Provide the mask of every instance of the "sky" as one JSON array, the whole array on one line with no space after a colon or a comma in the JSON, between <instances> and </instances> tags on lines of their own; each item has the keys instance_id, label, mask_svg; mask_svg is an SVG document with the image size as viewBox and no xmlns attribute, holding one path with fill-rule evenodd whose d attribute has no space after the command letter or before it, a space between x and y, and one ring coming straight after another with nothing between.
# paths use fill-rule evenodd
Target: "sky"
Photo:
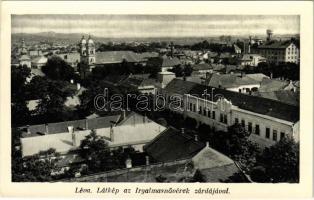
<instances>
[{"instance_id":1,"label":"sky","mask_svg":"<svg viewBox=\"0 0 314 200\"><path fill-rule=\"evenodd\" d=\"M300 27L299 15L12 15L11 19L12 33L36 33L43 32L72 33L80 33L89 34L101 37L113 37L117 38L122 37L202 37L226 35L235 35L239 36L256 35L266 35L266 29L272 29L275 34L298 34Z\"/></svg>"}]
</instances>

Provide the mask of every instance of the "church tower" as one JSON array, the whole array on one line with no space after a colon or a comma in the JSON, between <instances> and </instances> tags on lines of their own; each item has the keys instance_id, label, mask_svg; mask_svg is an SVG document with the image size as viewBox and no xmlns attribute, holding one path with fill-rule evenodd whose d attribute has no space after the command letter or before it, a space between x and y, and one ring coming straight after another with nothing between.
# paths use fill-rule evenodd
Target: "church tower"
<instances>
[{"instance_id":1,"label":"church tower","mask_svg":"<svg viewBox=\"0 0 314 200\"><path fill-rule=\"evenodd\" d=\"M95 63L95 45L92 39L91 40L91 36L90 35L87 41L86 49L87 53L87 57L88 65L93 67Z\"/></svg>"},{"instance_id":2,"label":"church tower","mask_svg":"<svg viewBox=\"0 0 314 200\"><path fill-rule=\"evenodd\" d=\"M87 65L88 67L88 71L91 71L94 66L96 60L95 53L95 45L92 39L91 40L91 36L86 40L84 36L83 36L81 40L79 45L80 47L80 57L81 63Z\"/></svg>"}]
</instances>

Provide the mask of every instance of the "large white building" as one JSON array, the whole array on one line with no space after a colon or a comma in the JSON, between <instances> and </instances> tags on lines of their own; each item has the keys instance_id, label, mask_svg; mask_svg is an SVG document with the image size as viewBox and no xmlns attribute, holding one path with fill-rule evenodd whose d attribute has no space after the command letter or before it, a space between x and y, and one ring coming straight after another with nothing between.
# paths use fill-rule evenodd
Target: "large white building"
<instances>
[{"instance_id":1,"label":"large white building","mask_svg":"<svg viewBox=\"0 0 314 200\"><path fill-rule=\"evenodd\" d=\"M115 115L96 118L62 122L56 123L42 124L23 127L19 127L23 132L21 140L21 148L22 156L30 156L49 149L54 148L58 153L66 154L71 151L78 149L82 141L85 137L91 133L91 130L95 130L97 135L102 136L105 138L108 144L109 148L114 148L121 147L126 148L131 146L138 151L143 151L143 146L157 136L166 129L164 126L160 125L144 116L132 112L129 114Z\"/></svg>"},{"instance_id":2,"label":"large white building","mask_svg":"<svg viewBox=\"0 0 314 200\"><path fill-rule=\"evenodd\" d=\"M282 137L289 136L293 137L297 141L299 141L299 106L291 105L269 99L248 95L217 88L196 84L184 94L178 94L184 97L181 104L181 109L176 109L169 104L172 102L168 95L167 102L168 108L173 111L181 113L186 117L194 118L198 124L208 124L212 129L226 131L228 127L236 123L242 124L251 134L250 139L256 142L262 147L264 147L272 145L279 141ZM180 82L181 87L187 84L188 88L190 88L192 84L174 78L174 82ZM164 94L173 94L174 88L166 87L163 91ZM170 82L169 85L179 85Z\"/></svg>"},{"instance_id":3,"label":"large white building","mask_svg":"<svg viewBox=\"0 0 314 200\"><path fill-rule=\"evenodd\" d=\"M290 41L270 41L267 43L259 46L253 51L261 55L266 58L268 62L273 63L289 62L296 63L300 63L300 52L299 48L294 42Z\"/></svg>"}]
</instances>

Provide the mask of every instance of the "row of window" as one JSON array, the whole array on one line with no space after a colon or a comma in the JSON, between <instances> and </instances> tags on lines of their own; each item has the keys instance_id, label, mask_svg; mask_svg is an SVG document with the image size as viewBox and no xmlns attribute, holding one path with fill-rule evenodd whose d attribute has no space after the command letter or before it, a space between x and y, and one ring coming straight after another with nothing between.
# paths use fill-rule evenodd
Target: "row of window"
<instances>
[{"instance_id":1,"label":"row of window","mask_svg":"<svg viewBox=\"0 0 314 200\"><path fill-rule=\"evenodd\" d=\"M212 119L216 119L216 115L214 109L213 111L207 110L208 109L201 107L203 106L199 106L198 114L205 116L207 116L207 117ZM196 109L196 105L192 103L190 103L189 106L189 110L193 112L197 112Z\"/></svg>"},{"instance_id":2,"label":"row of window","mask_svg":"<svg viewBox=\"0 0 314 200\"><path fill-rule=\"evenodd\" d=\"M277 141L278 134L276 129L273 129L273 131L272 140ZM253 123L249 122L248 123L247 129L249 133L253 133L253 128L252 124ZM254 132L256 135L260 135L260 128L259 124L256 124L255 126L255 130ZM270 139L270 128L266 127L265 134L265 138ZM280 139L284 138L285 136L285 132L280 132ZM244 128L245 126L245 121L243 118L241 121L241 124ZM235 118L235 123L237 124L239 123L239 119L237 118Z\"/></svg>"}]
</instances>

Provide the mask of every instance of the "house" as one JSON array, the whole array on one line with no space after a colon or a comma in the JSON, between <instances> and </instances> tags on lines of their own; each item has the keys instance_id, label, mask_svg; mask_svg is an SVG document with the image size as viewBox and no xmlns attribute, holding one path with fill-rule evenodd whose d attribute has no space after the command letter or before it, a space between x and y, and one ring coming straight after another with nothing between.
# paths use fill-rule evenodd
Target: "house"
<instances>
[{"instance_id":1,"label":"house","mask_svg":"<svg viewBox=\"0 0 314 200\"><path fill-rule=\"evenodd\" d=\"M258 92L253 92L252 95L261 97L271 99L282 102L288 104L298 106L300 102L300 97L299 92L295 92L290 90L280 90L276 91L264 92L256 91Z\"/></svg>"},{"instance_id":2,"label":"house","mask_svg":"<svg viewBox=\"0 0 314 200\"><path fill-rule=\"evenodd\" d=\"M259 87L259 92L271 92L276 91L283 90L288 87L290 82L285 80L279 80L275 79L263 78L261 84L260 89ZM288 88L289 91L292 88Z\"/></svg>"},{"instance_id":3,"label":"house","mask_svg":"<svg viewBox=\"0 0 314 200\"><path fill-rule=\"evenodd\" d=\"M236 123L241 123L251 134L250 139L258 144L262 147L273 145L285 136L293 137L297 141L299 141L299 106L287 104L282 102L266 98L244 94L219 88L192 83L195 84L189 91L183 91L185 92L183 100L181 99L183 105L181 109L170 107L166 107L174 112L178 112L179 109L184 117L189 117L195 119L198 124L204 123L217 130L227 131L228 126L230 126ZM186 82L181 82L181 86L192 84ZM173 96L177 92L173 91ZM179 92L178 97L182 96ZM164 90L167 96L167 90Z\"/></svg>"},{"instance_id":4,"label":"house","mask_svg":"<svg viewBox=\"0 0 314 200\"><path fill-rule=\"evenodd\" d=\"M266 58L268 62L277 64L283 62L289 62L296 63L296 64L300 63L300 51L299 46L294 42L289 40L287 41L270 41L262 45L260 45L252 51L253 51L261 55Z\"/></svg>"},{"instance_id":5,"label":"house","mask_svg":"<svg viewBox=\"0 0 314 200\"><path fill-rule=\"evenodd\" d=\"M163 72L167 71L175 67L175 66L179 66L181 65L181 61L177 58L175 57L171 58L173 57L161 56L163 57L158 57L149 59L147 62L147 66L152 67L159 68Z\"/></svg>"},{"instance_id":6,"label":"house","mask_svg":"<svg viewBox=\"0 0 314 200\"><path fill-rule=\"evenodd\" d=\"M247 76L243 74L242 75L230 74L210 74L206 83L207 83L208 86L225 89L231 91L233 91L241 93L251 93L252 90L257 90L260 86L260 82Z\"/></svg>"},{"instance_id":7,"label":"house","mask_svg":"<svg viewBox=\"0 0 314 200\"><path fill-rule=\"evenodd\" d=\"M31 60L29 56L27 55L23 55L21 56L20 56L18 60L19 60L19 64L23 66L24 65L25 65L29 68L31 68Z\"/></svg>"},{"instance_id":8,"label":"house","mask_svg":"<svg viewBox=\"0 0 314 200\"><path fill-rule=\"evenodd\" d=\"M46 64L48 60L48 58L44 56L39 56L34 58L33 58L31 62L32 68L34 68L41 69L42 67L42 66L46 65Z\"/></svg>"},{"instance_id":9,"label":"house","mask_svg":"<svg viewBox=\"0 0 314 200\"><path fill-rule=\"evenodd\" d=\"M145 116L132 112L127 115L124 111L123 114L118 115L114 115L96 118L62 122L34 125L21 127L19 128L22 132L21 145L22 156L30 156L49 149L52 148L57 150L55 151L64 154L77 149L86 136L90 134L91 130L95 130L97 135L103 136L107 141L110 148L127 147L131 146L139 151L143 151L142 147L166 129L162 126L149 119Z\"/></svg>"},{"instance_id":10,"label":"house","mask_svg":"<svg viewBox=\"0 0 314 200\"><path fill-rule=\"evenodd\" d=\"M133 75L130 75L129 77L122 82L121 86L132 89L136 90L143 94L155 94L156 85L157 81L154 79L146 77L147 78L139 76L137 77Z\"/></svg>"},{"instance_id":11,"label":"house","mask_svg":"<svg viewBox=\"0 0 314 200\"><path fill-rule=\"evenodd\" d=\"M192 65L193 71L199 72L199 74L205 75L205 74L213 71L213 67L211 65L204 63L202 64L198 64Z\"/></svg>"},{"instance_id":12,"label":"house","mask_svg":"<svg viewBox=\"0 0 314 200\"><path fill-rule=\"evenodd\" d=\"M245 66L253 66L257 67L260 62L266 62L266 58L265 58L258 54L244 54L240 60L239 59L240 65Z\"/></svg>"},{"instance_id":13,"label":"house","mask_svg":"<svg viewBox=\"0 0 314 200\"><path fill-rule=\"evenodd\" d=\"M200 150L204 148L205 144L202 142L198 141L197 135L194 137L184 132L184 128L180 131L172 127L170 127L163 132L143 147L144 151L157 162L164 162L177 160L190 158L197 154Z\"/></svg>"}]
</instances>

